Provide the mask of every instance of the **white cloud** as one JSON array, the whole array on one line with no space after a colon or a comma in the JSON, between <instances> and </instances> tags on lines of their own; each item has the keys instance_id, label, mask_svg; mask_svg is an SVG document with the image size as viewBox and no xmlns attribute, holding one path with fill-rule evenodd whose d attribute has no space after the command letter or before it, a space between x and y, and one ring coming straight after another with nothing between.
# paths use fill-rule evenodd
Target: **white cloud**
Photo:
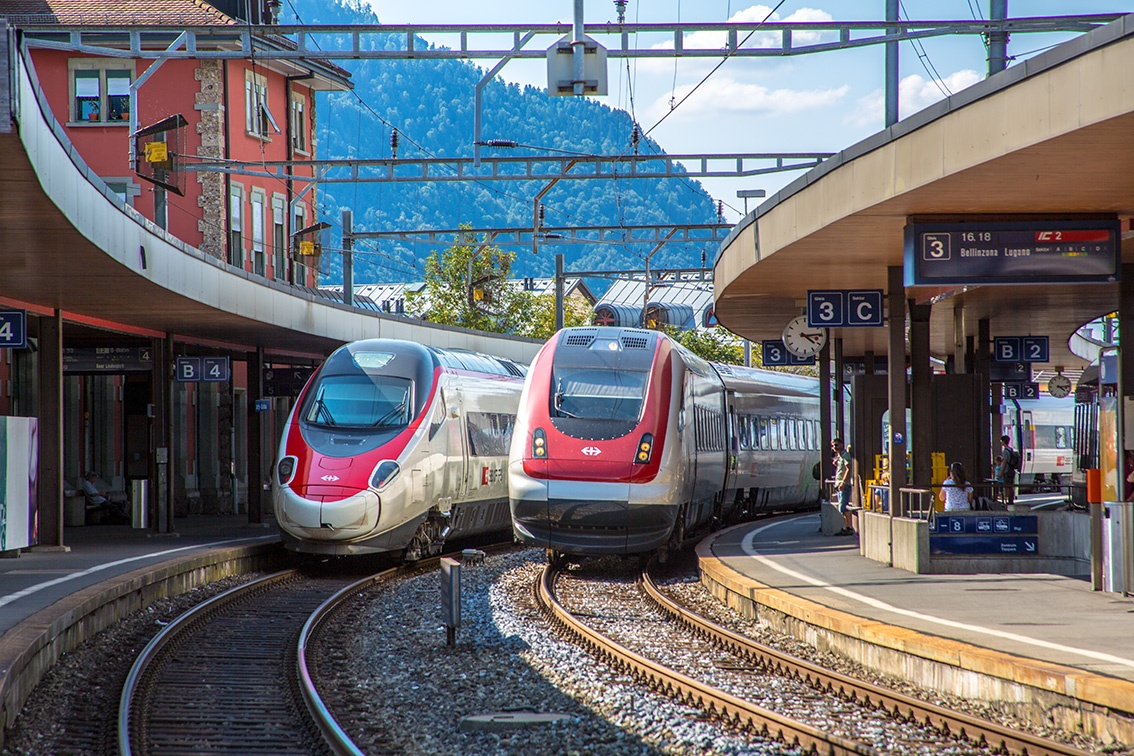
<instances>
[{"instance_id":1,"label":"white cloud","mask_svg":"<svg viewBox=\"0 0 1134 756\"><path fill-rule=\"evenodd\" d=\"M766 5L755 5L737 12L729 18L729 22L738 23L759 23L767 19L768 22L830 22L834 18L826 11L810 8L802 8L785 17L781 16ZM683 38L683 46L687 49L718 49L726 47L728 40L727 32L699 31L685 34ZM747 33L738 34L737 42L744 48L767 48L780 47L783 42L782 34L777 31L764 32L756 31L749 38ZM833 41L837 39L837 31L794 31L791 36L792 46L812 45L823 41ZM663 42L652 45L652 49L673 49L673 40Z\"/></svg>"},{"instance_id":2,"label":"white cloud","mask_svg":"<svg viewBox=\"0 0 1134 756\"><path fill-rule=\"evenodd\" d=\"M901 118L907 117L944 98L947 93L956 93L980 81L982 77L976 71L969 69L961 69L940 80L927 79L917 74L902 78L899 87L899 110ZM879 89L858 100L858 107L844 118L844 123L851 126L868 127L878 130L884 128L884 91Z\"/></svg>"},{"instance_id":3,"label":"white cloud","mask_svg":"<svg viewBox=\"0 0 1134 756\"><path fill-rule=\"evenodd\" d=\"M724 76L710 79L704 83L683 103L675 116L703 118L717 114L759 113L773 115L789 114L830 105L843 98L850 89L849 85L829 89L815 90L772 89L760 85L741 82ZM644 121L658 121L670 108L670 98L659 98L648 107ZM679 86L673 93L673 102L679 102L694 89L694 84Z\"/></svg>"}]
</instances>

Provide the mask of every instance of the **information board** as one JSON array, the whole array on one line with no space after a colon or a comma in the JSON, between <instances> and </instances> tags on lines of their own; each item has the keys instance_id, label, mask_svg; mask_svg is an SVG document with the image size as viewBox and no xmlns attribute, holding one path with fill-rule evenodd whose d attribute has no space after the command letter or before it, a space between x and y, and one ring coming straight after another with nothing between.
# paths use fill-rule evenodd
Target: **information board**
<instances>
[{"instance_id":1,"label":"information board","mask_svg":"<svg viewBox=\"0 0 1134 756\"><path fill-rule=\"evenodd\" d=\"M77 346L75 347L63 347L63 370L64 374L85 373L107 373L145 372L153 370L153 355L151 347L127 346Z\"/></svg>"},{"instance_id":2,"label":"information board","mask_svg":"<svg viewBox=\"0 0 1134 756\"><path fill-rule=\"evenodd\" d=\"M1036 283L1114 283L1120 278L1120 225L1118 220L1046 220L1021 222L949 223L912 223L905 226L905 284L909 286L955 284L960 285L982 285Z\"/></svg>"},{"instance_id":3,"label":"information board","mask_svg":"<svg viewBox=\"0 0 1134 756\"><path fill-rule=\"evenodd\" d=\"M229 357L200 357L182 356L175 359L175 379L180 382L228 382L231 377L231 367Z\"/></svg>"},{"instance_id":4,"label":"information board","mask_svg":"<svg viewBox=\"0 0 1134 756\"><path fill-rule=\"evenodd\" d=\"M930 522L930 554L1021 554L1038 554L1038 519L1036 515L1020 515L968 513L964 514L945 513L936 515Z\"/></svg>"},{"instance_id":5,"label":"information board","mask_svg":"<svg viewBox=\"0 0 1134 756\"><path fill-rule=\"evenodd\" d=\"M297 397L314 371L312 367L292 367L288 368L269 368L264 370L262 384L264 397Z\"/></svg>"}]
</instances>

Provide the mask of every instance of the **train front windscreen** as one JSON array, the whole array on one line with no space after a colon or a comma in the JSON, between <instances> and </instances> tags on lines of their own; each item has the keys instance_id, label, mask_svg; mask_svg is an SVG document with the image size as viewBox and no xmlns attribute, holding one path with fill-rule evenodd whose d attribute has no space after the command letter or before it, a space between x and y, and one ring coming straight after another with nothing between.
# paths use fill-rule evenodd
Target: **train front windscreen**
<instances>
[{"instance_id":1,"label":"train front windscreen","mask_svg":"<svg viewBox=\"0 0 1134 756\"><path fill-rule=\"evenodd\" d=\"M633 341L601 336L588 343L577 344L561 341L556 349L550 377L549 412L552 423L558 431L575 438L593 440L615 439L630 433L640 423L655 352L656 338L636 337Z\"/></svg>"}]
</instances>

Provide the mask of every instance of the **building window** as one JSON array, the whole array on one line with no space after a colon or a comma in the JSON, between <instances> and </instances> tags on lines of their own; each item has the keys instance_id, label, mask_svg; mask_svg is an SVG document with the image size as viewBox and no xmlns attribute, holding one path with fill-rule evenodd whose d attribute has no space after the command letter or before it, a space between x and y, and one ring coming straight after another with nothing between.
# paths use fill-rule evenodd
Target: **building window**
<instances>
[{"instance_id":1,"label":"building window","mask_svg":"<svg viewBox=\"0 0 1134 756\"><path fill-rule=\"evenodd\" d=\"M245 71L246 133L264 139L269 139L269 129L281 133L269 109L268 98L267 78L263 75Z\"/></svg>"},{"instance_id":2,"label":"building window","mask_svg":"<svg viewBox=\"0 0 1134 756\"><path fill-rule=\"evenodd\" d=\"M253 272L261 276L265 275L264 223L264 196L254 191L251 196L251 240L253 268Z\"/></svg>"},{"instance_id":3,"label":"building window","mask_svg":"<svg viewBox=\"0 0 1134 756\"><path fill-rule=\"evenodd\" d=\"M128 124L130 119L130 100L129 93L133 72L133 68L123 68L121 63L106 61L79 61L73 61L71 72L72 106L71 123Z\"/></svg>"},{"instance_id":4,"label":"building window","mask_svg":"<svg viewBox=\"0 0 1134 756\"><path fill-rule=\"evenodd\" d=\"M229 264L243 269L243 237L242 210L243 192L240 187L232 186L230 198L230 213L229 226L230 230L229 247Z\"/></svg>"},{"instance_id":5,"label":"building window","mask_svg":"<svg viewBox=\"0 0 1134 756\"><path fill-rule=\"evenodd\" d=\"M286 280L286 264L287 254L286 245L284 200L280 198L274 198L272 203L273 217L273 233L272 237L273 247L273 275L276 280Z\"/></svg>"},{"instance_id":6,"label":"building window","mask_svg":"<svg viewBox=\"0 0 1134 756\"><path fill-rule=\"evenodd\" d=\"M305 99L302 95L293 94L289 116L293 150L304 154L308 153L307 125Z\"/></svg>"}]
</instances>

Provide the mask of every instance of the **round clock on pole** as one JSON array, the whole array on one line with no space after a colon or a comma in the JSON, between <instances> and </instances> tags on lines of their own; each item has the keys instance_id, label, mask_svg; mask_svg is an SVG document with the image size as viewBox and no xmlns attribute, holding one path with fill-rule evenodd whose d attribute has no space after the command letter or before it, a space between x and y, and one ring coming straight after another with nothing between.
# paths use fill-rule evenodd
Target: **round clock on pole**
<instances>
[{"instance_id":1,"label":"round clock on pole","mask_svg":"<svg viewBox=\"0 0 1134 756\"><path fill-rule=\"evenodd\" d=\"M808 326L806 316L801 315L788 322L783 331L782 340L786 349L798 358L807 358L816 356L826 343L827 331L823 328L813 328Z\"/></svg>"},{"instance_id":2,"label":"round clock on pole","mask_svg":"<svg viewBox=\"0 0 1134 756\"><path fill-rule=\"evenodd\" d=\"M1050 379L1047 386L1048 392L1053 398L1063 398L1069 395L1071 388L1071 383L1069 379L1061 374L1058 374Z\"/></svg>"}]
</instances>

